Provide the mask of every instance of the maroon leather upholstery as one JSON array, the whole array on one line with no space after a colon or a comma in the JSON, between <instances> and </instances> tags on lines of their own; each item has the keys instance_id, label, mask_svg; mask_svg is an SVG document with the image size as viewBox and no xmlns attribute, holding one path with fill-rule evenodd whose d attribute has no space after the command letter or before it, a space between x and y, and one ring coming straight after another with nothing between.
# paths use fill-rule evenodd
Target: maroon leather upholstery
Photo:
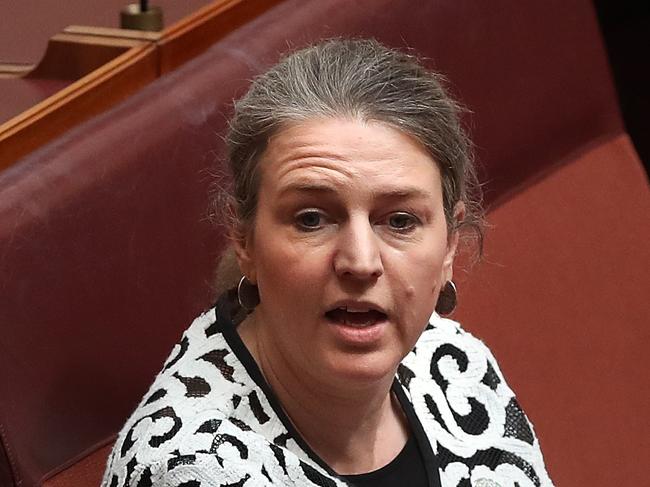
<instances>
[{"instance_id":1,"label":"maroon leather upholstery","mask_svg":"<svg viewBox=\"0 0 650 487\"><path fill-rule=\"evenodd\" d=\"M46 479L43 483L43 487L67 487L98 486L101 482L106 465L106 460L112 449L113 445L113 441L109 441L107 445L97 447L82 455L70 465L63 465L61 469L55 472Z\"/></svg>"},{"instance_id":2,"label":"maroon leather upholstery","mask_svg":"<svg viewBox=\"0 0 650 487\"><path fill-rule=\"evenodd\" d=\"M114 434L135 405L187 323L211 302L214 267L225 242L222 233L207 221L210 178L206 168L212 165L218 140L214 132L224 120L219 110L206 108L214 88L198 97L191 92L193 78L189 69L184 80L170 78L127 104L83 126L0 174L0 322L3 330L0 341L0 433L17 485L36 486L44 475Z\"/></svg>"},{"instance_id":3,"label":"maroon leather upholstery","mask_svg":"<svg viewBox=\"0 0 650 487\"><path fill-rule=\"evenodd\" d=\"M620 135L581 151L546 177L534 183L490 213L489 220L494 227L489 236L484 261L467 274L456 272L461 301L457 316L466 328L487 341L525 410L534 421L552 480L559 486L593 486L632 485L646 485L647 469L639 459L650 456L650 422L646 419L650 406L650 391L645 364L650 337L647 325L650 312L648 265L650 261L650 228L646 223L650 214L650 195L644 171L627 135Z\"/></svg>"},{"instance_id":4,"label":"maroon leather upholstery","mask_svg":"<svg viewBox=\"0 0 650 487\"><path fill-rule=\"evenodd\" d=\"M593 12L588 1L513 2L504 0L486 3L467 0L417 2L417 8L411 0L288 0L214 45L208 52L101 117L85 124L0 174L0 414L0 436L10 464L14 483L29 487L63 469L95 445L101 447L115 433L142 395L178 336L194 315L211 303L214 267L225 242L222 233L206 221L207 189L222 147L218 134L222 133L233 98L244 92L248 78L278 60L278 52L329 36L374 36L390 45L413 47L453 80L454 90L474 113L470 120L487 181L489 202L502 201L586 148L623 131ZM503 363L506 374L515 369L524 377L535 376L544 363L513 360ZM523 401L538 422L554 419L534 416L540 409L524 395ZM549 464L551 476L565 468L560 463ZM524 335L517 337L524 348L532 346ZM10 472L0 456L0 475ZM479 308L490 304L474 301ZM553 394L543 381L544 392Z\"/></svg>"}]
</instances>

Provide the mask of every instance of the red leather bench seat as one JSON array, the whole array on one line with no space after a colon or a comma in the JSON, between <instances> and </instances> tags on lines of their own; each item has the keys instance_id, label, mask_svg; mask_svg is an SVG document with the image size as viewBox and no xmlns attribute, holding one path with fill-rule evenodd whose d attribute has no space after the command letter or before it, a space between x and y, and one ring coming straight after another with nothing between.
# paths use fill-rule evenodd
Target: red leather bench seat
<instances>
[{"instance_id":1,"label":"red leather bench seat","mask_svg":"<svg viewBox=\"0 0 650 487\"><path fill-rule=\"evenodd\" d=\"M650 403L647 366L650 307L649 293L650 235L650 193L643 168L627 135L619 135L579 152L546 177L526 188L488 214L491 225L485 259L468 274L457 273L460 296L459 318L464 326L488 342L523 406L535 424L551 476L557 486L602 486L646 484L647 471L638 461L649 456L650 423L647 419Z\"/></svg>"}]
</instances>

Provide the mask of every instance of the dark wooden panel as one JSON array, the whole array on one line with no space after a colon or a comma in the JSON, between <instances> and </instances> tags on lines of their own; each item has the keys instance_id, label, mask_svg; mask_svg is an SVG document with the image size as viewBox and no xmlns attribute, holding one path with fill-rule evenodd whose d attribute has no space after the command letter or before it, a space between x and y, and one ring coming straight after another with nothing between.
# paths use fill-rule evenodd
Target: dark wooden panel
<instances>
[{"instance_id":1,"label":"dark wooden panel","mask_svg":"<svg viewBox=\"0 0 650 487\"><path fill-rule=\"evenodd\" d=\"M5 168L19 158L63 133L75 125L103 111L150 82L157 77L158 70L155 46L150 43L136 43L135 45L104 65L9 120L0 126L0 169Z\"/></svg>"}]
</instances>

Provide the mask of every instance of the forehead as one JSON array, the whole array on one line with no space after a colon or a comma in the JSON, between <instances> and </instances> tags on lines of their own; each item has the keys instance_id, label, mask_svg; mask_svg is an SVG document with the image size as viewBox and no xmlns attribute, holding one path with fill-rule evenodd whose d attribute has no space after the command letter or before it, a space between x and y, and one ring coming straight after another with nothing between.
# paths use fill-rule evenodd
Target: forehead
<instances>
[{"instance_id":1,"label":"forehead","mask_svg":"<svg viewBox=\"0 0 650 487\"><path fill-rule=\"evenodd\" d=\"M435 195L441 192L440 173L437 165L421 143L411 136L385 123L360 121L355 119L320 119L303 122L289 126L271 138L260 164L262 178L260 191L282 192L288 187L321 184L336 189L349 189L398 192L406 188Z\"/></svg>"}]
</instances>

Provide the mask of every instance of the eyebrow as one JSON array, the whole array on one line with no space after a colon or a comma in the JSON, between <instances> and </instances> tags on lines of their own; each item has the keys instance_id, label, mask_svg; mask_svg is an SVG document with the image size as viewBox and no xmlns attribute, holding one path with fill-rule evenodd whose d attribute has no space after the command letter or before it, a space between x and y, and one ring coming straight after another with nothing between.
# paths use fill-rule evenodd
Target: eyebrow
<instances>
[{"instance_id":1,"label":"eyebrow","mask_svg":"<svg viewBox=\"0 0 650 487\"><path fill-rule=\"evenodd\" d=\"M410 186L406 187L389 187L373 191L375 197L390 199L422 199L429 198L433 195L430 192L418 187ZM304 193L318 193L335 194L339 192L336 187L332 185L324 183L310 183L295 182L288 185L281 189L280 196L293 192Z\"/></svg>"},{"instance_id":2,"label":"eyebrow","mask_svg":"<svg viewBox=\"0 0 650 487\"><path fill-rule=\"evenodd\" d=\"M337 192L335 187L331 185L322 183L309 183L295 182L287 185L280 190L280 195L284 195L285 193L298 192L302 193L305 192L335 193Z\"/></svg>"}]
</instances>

